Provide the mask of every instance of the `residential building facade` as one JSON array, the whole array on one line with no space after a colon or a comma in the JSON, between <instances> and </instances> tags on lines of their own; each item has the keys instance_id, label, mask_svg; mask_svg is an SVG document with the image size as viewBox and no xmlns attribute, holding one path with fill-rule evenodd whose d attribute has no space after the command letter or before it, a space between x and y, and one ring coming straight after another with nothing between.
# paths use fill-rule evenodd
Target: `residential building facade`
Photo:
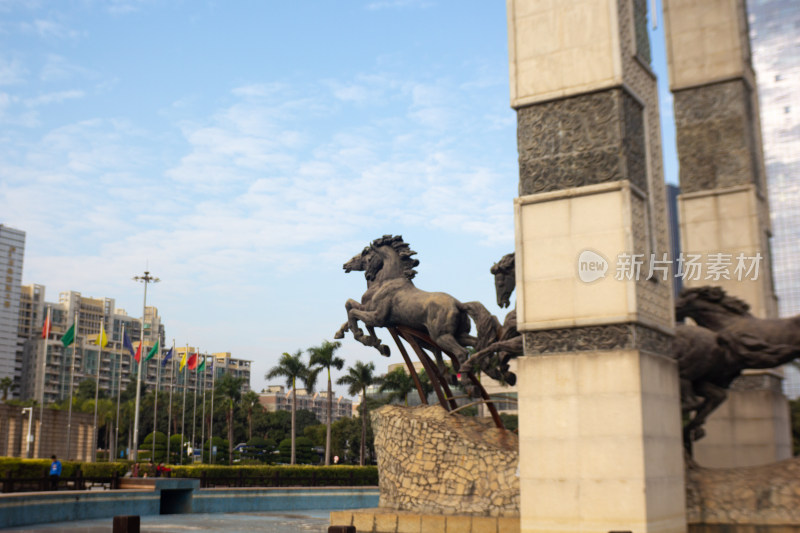
<instances>
[{"instance_id":1,"label":"residential building facade","mask_svg":"<svg viewBox=\"0 0 800 533\"><path fill-rule=\"evenodd\" d=\"M296 389L297 409L304 409L312 412L321 423L327 423L327 415L328 395L327 391L310 393L305 389ZM292 401L292 392L281 385L271 385L259 394L259 400L261 404L268 412L283 411L291 411ZM331 414L331 421L335 422L339 419L352 416L352 401L342 396L336 397L334 393Z\"/></svg>"},{"instance_id":2,"label":"residential building facade","mask_svg":"<svg viewBox=\"0 0 800 533\"><path fill-rule=\"evenodd\" d=\"M18 346L18 329L21 286L25 241L25 232L0 224L0 275L2 279L0 286L0 379L9 378L13 380L14 386L9 392L11 397L17 397L21 388L22 364L22 353Z\"/></svg>"}]
</instances>

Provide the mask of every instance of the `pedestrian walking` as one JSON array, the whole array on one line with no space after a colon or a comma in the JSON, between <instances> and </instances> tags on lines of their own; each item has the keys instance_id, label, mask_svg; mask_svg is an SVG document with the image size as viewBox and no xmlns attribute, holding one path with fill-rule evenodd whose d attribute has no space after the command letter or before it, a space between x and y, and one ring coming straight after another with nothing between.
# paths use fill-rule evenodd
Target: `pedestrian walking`
<instances>
[{"instance_id":1,"label":"pedestrian walking","mask_svg":"<svg viewBox=\"0 0 800 533\"><path fill-rule=\"evenodd\" d=\"M60 478L62 470L62 466L61 462L57 459L56 455L51 455L52 462L50 466L49 473L51 484L51 490L58 490L58 485Z\"/></svg>"}]
</instances>

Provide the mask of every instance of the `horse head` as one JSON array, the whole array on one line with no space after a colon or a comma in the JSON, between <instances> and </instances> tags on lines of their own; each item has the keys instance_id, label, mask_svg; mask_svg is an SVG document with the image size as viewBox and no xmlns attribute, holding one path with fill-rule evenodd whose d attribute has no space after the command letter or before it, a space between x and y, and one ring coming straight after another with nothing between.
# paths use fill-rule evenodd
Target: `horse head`
<instances>
[{"instance_id":1,"label":"horse head","mask_svg":"<svg viewBox=\"0 0 800 533\"><path fill-rule=\"evenodd\" d=\"M499 262L494 264L489 271L494 275L497 301L498 306L507 308L510 304L510 297L515 288L515 256L513 252L504 256Z\"/></svg>"},{"instance_id":2,"label":"horse head","mask_svg":"<svg viewBox=\"0 0 800 533\"><path fill-rule=\"evenodd\" d=\"M748 303L729 295L720 287L704 286L683 289L675 302L676 312L676 320L683 321L686 317L690 317L700 325L715 330L725 326L721 323L733 319L750 316Z\"/></svg>"},{"instance_id":3,"label":"horse head","mask_svg":"<svg viewBox=\"0 0 800 533\"><path fill-rule=\"evenodd\" d=\"M368 256L370 251L370 247L365 247L360 254L358 254L353 257L342 265L346 273L353 271L365 271L367 267L368 261Z\"/></svg>"}]
</instances>

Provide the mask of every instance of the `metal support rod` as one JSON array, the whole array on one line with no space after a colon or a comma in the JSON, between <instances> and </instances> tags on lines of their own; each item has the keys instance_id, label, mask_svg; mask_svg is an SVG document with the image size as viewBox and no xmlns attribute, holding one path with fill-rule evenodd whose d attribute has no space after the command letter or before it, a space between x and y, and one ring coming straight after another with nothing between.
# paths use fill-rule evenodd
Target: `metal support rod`
<instances>
[{"instance_id":1,"label":"metal support rod","mask_svg":"<svg viewBox=\"0 0 800 533\"><path fill-rule=\"evenodd\" d=\"M147 290L148 283L157 283L161 279L150 276L149 271L145 271L143 276L135 276L133 279L144 283L144 291L143 310L140 337L140 358L138 367L134 418L133 447L132 459L135 463L138 459L138 440L139 418L141 395L141 382L144 353L144 336L146 312Z\"/></svg>"}]
</instances>

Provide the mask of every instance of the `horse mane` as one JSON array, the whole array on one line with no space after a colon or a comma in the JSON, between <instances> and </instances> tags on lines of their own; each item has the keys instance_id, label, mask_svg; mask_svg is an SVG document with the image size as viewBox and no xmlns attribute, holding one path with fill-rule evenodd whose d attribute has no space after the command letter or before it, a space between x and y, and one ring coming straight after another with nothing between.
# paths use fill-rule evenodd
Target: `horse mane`
<instances>
[{"instance_id":1,"label":"horse mane","mask_svg":"<svg viewBox=\"0 0 800 533\"><path fill-rule=\"evenodd\" d=\"M419 260L412 257L416 252L410 249L409 244L403 241L402 236L385 235L371 242L372 247L376 248L384 246L389 246L397 253L403 266L403 270L404 276L411 281L417 273L414 268L419 265Z\"/></svg>"},{"instance_id":2,"label":"horse mane","mask_svg":"<svg viewBox=\"0 0 800 533\"><path fill-rule=\"evenodd\" d=\"M513 252L502 257L500 261L496 263L491 267L490 272L491 274L495 275L501 272L508 273L514 270L515 264L515 253Z\"/></svg>"},{"instance_id":3,"label":"horse mane","mask_svg":"<svg viewBox=\"0 0 800 533\"><path fill-rule=\"evenodd\" d=\"M702 286L704 287L688 288L681 291L681 296L687 296L693 294L698 298L709 302L717 304L736 314L743 315L747 314L750 308L749 304L739 298L729 295L719 286Z\"/></svg>"}]
</instances>

